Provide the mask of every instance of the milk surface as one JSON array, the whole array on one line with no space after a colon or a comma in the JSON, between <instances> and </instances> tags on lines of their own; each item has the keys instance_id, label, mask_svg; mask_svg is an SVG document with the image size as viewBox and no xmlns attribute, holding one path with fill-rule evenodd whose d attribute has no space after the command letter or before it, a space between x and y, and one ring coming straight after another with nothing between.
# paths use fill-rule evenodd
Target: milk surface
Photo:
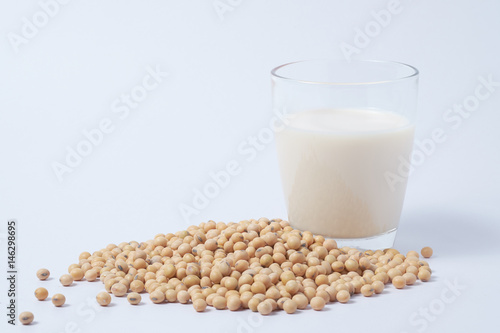
<instances>
[{"instance_id":1,"label":"milk surface","mask_svg":"<svg viewBox=\"0 0 500 333\"><path fill-rule=\"evenodd\" d=\"M276 133L276 143L283 187L291 225L297 228L330 237L343 238L359 238L375 236L397 228L405 195L406 180L391 188L384 177L387 171L397 175L401 157L408 159L412 149L414 126L408 119L395 113L369 109L322 109L302 112L289 116L287 128Z\"/></svg>"}]
</instances>

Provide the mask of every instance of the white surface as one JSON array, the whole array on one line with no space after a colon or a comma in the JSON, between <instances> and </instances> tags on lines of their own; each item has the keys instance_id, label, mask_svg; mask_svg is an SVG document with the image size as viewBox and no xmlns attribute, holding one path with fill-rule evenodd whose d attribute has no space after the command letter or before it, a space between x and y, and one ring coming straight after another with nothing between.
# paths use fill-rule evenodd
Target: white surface
<instances>
[{"instance_id":1,"label":"white surface","mask_svg":"<svg viewBox=\"0 0 500 333\"><path fill-rule=\"evenodd\" d=\"M382 296L369 299L358 296L349 305L331 304L324 312L304 311L292 316L279 312L244 330L240 322L255 319L249 312L210 311L196 315L191 307L177 304L130 306L114 300L115 306L94 313L81 305L87 297L93 298L102 285L85 283L66 289L58 286L57 279L83 250L95 251L109 243L149 239L159 232L175 231L188 226L179 212L179 205L191 203L194 189L201 189L210 179L209 173L222 170L230 160L237 160L242 170L190 223L208 220L227 221L264 216L286 216L273 143L252 155L237 152L271 120L269 69L285 62L311 58L342 57L341 42L354 44L355 28L363 28L373 20L371 12L387 8L388 1L242 1L221 20L213 8L213 1L70 1L15 54L7 37L10 32L20 34L24 16L30 18L41 9L36 1L1 1L0 5L0 127L0 220L4 229L8 218L19 220L19 310L33 310L37 326L17 328L29 332L66 332L65 324L74 320L80 333L108 330L171 328L179 331L272 332L285 326L289 332L348 329L355 331L419 332L410 320L414 311L437 304L449 281L456 280L466 288L426 326L424 332L458 332L485 331L496 322L498 291L494 286L499 237L500 133L500 89L498 85L467 119L444 122L443 114L475 92L480 76L500 81L498 30L500 4L496 1L402 1L402 9L355 57L402 61L416 66L421 72L417 139L423 141L440 129L447 136L411 175L396 248L404 251L432 245L436 256L429 261L435 273L431 282L400 291L390 288ZM105 118L111 119L114 129L73 172L59 182L50 164L64 159L67 146L75 147L83 139L82 130L94 128ZM171 73L127 116L112 112L111 103L143 81L148 65ZM32 293L38 285L48 285L51 293L65 291L69 305L59 309L35 300ZM35 280L35 271L42 266L51 269L54 279L43 284ZM2 272L0 300L6 300L6 287ZM2 242L2 268L5 262L5 246ZM2 309L2 331L7 327Z\"/></svg>"}]
</instances>

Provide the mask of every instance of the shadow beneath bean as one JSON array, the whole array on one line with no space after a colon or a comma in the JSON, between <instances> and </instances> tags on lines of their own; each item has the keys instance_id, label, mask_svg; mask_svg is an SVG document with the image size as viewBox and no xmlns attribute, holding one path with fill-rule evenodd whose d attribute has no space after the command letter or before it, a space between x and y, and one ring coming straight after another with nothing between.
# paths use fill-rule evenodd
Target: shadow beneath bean
<instances>
[{"instance_id":1,"label":"shadow beneath bean","mask_svg":"<svg viewBox=\"0 0 500 333\"><path fill-rule=\"evenodd\" d=\"M72 288L77 287L77 285L76 281L67 286L62 286L65 288Z\"/></svg>"},{"instance_id":2,"label":"shadow beneath bean","mask_svg":"<svg viewBox=\"0 0 500 333\"><path fill-rule=\"evenodd\" d=\"M145 306L146 304L146 302L142 302L142 301L139 303L134 305L137 306Z\"/></svg>"},{"instance_id":3,"label":"shadow beneath bean","mask_svg":"<svg viewBox=\"0 0 500 333\"><path fill-rule=\"evenodd\" d=\"M275 316L279 315L281 311L276 310L274 311L273 311L267 315L264 316L268 317Z\"/></svg>"},{"instance_id":4,"label":"shadow beneath bean","mask_svg":"<svg viewBox=\"0 0 500 333\"><path fill-rule=\"evenodd\" d=\"M162 302L160 303L156 303L153 305L158 306L166 306L170 304L181 304L176 302L175 303L169 302ZM136 306L141 306L146 304L146 303L141 301L139 304L133 305Z\"/></svg>"}]
</instances>

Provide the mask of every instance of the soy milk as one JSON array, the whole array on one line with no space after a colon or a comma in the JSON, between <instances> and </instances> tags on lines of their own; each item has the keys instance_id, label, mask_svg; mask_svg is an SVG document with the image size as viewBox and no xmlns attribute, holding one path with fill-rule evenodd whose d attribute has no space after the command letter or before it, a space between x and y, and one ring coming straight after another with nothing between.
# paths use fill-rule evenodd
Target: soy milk
<instances>
[{"instance_id":1,"label":"soy milk","mask_svg":"<svg viewBox=\"0 0 500 333\"><path fill-rule=\"evenodd\" d=\"M289 116L287 128L276 133L276 143L286 203L288 207L290 224L294 227L331 237L342 238L358 238L375 236L395 229L398 224L405 195L406 181L399 183L395 190L389 186L385 178L386 171L398 174L399 157L409 158L412 149L414 126L404 117L395 113L369 109L324 109L307 111Z\"/></svg>"}]
</instances>

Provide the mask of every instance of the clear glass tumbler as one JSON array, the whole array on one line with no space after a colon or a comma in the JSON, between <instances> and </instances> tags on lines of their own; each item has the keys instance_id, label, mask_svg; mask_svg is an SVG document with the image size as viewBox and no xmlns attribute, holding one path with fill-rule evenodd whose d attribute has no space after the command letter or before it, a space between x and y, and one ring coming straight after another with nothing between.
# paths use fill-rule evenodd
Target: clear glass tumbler
<instances>
[{"instance_id":1,"label":"clear glass tumbler","mask_svg":"<svg viewBox=\"0 0 500 333\"><path fill-rule=\"evenodd\" d=\"M311 60L285 64L272 70L273 102L274 111L280 113L285 120L285 127L276 130L276 141L278 157L289 222L293 227L336 239L340 246L377 249L392 247L398 226L404 200L414 135L418 84L418 69L398 62Z\"/></svg>"}]
</instances>

